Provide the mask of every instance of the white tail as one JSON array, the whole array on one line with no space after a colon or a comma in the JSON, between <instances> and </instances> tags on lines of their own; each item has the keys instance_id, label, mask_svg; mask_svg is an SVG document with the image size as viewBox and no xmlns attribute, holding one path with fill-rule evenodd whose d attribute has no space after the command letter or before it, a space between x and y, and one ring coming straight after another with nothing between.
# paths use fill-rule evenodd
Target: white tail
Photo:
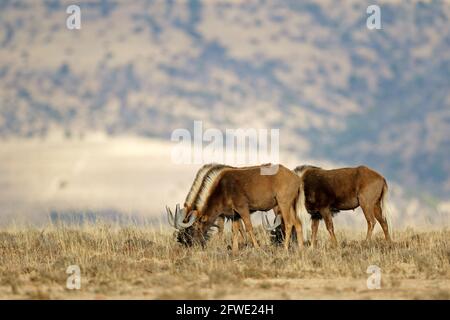
<instances>
[{"instance_id":1,"label":"white tail","mask_svg":"<svg viewBox=\"0 0 450 320\"><path fill-rule=\"evenodd\" d=\"M300 221L302 225L303 242L304 241L305 243L308 239L307 223L309 220L309 216L306 208L305 201L305 197L303 183L302 181L300 188L299 187L299 192L296 204L296 214Z\"/></svg>"},{"instance_id":2,"label":"white tail","mask_svg":"<svg viewBox=\"0 0 450 320\"><path fill-rule=\"evenodd\" d=\"M393 238L392 217L391 216L392 211L389 205L388 196L388 188L386 182L383 188L381 202L382 215L383 217L386 221L387 222L389 235Z\"/></svg>"}]
</instances>

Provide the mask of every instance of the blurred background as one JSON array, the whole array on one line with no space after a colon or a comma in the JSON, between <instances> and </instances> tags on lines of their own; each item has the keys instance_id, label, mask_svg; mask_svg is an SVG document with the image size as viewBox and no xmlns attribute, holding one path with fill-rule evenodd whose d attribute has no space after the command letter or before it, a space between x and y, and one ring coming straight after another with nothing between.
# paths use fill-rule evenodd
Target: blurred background
<instances>
[{"instance_id":1,"label":"blurred background","mask_svg":"<svg viewBox=\"0 0 450 320\"><path fill-rule=\"evenodd\" d=\"M73 1L25 1L1 0L0 10L0 224L21 223L39 224L61 219L94 221L99 217L120 221L131 219L158 224L166 204L183 203L199 165L176 165L171 162L171 132L178 128L192 129L194 120L202 120L204 128L253 128L280 129L280 162L291 167L307 163L329 168L365 164L380 172L388 179L396 226L449 226L450 209L450 1L331 1L201 1L197 0ZM366 27L367 5L380 5L382 30L370 30ZM75 3L81 7L81 30L68 30L66 7ZM336 220L365 230L364 216L352 213L341 213Z\"/></svg>"}]
</instances>

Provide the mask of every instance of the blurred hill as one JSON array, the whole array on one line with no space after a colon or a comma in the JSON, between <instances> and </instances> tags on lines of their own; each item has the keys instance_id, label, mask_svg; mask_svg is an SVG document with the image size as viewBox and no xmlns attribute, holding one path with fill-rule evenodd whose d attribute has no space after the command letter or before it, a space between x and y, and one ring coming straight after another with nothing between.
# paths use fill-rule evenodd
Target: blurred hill
<instances>
[{"instance_id":1,"label":"blurred hill","mask_svg":"<svg viewBox=\"0 0 450 320\"><path fill-rule=\"evenodd\" d=\"M450 1L342 1L276 1L79 1L82 14L82 30L67 30L65 22L67 1L14 1L2 0L0 4L0 136L5 138L45 136L55 128L65 130L67 137L81 137L90 131L102 131L112 136L125 134L168 139L172 130L181 127L191 128L194 120L203 120L205 127L227 128L248 127L281 129L281 147L303 158L326 159L344 165L366 164L378 170L397 183L415 192L425 191L447 199L450 188ZM382 30L366 29L366 6L377 3L382 7Z\"/></svg>"},{"instance_id":2,"label":"blurred hill","mask_svg":"<svg viewBox=\"0 0 450 320\"><path fill-rule=\"evenodd\" d=\"M171 142L152 138L120 137L110 138L103 133L87 134L84 139L67 139L61 134L52 133L46 139L34 138L10 138L6 141L0 141L0 185L3 189L0 193L0 226L17 225L44 225L49 222L80 223L102 221L123 224L147 224L163 228L168 226L165 208L166 204L173 209L177 203L183 203L197 171L201 165L174 164L171 160L173 146ZM450 202L435 203L424 194L412 194L393 181L389 181L389 199L395 228L415 227L426 228L450 226ZM335 217L336 226L353 228L364 232L366 224L363 212L359 208L353 211L342 212ZM282 152L280 158L287 167L294 168L300 163L312 163L311 159L299 158L288 152ZM253 214L252 219L255 224L259 224L261 220L260 214ZM327 168L331 167L330 163L314 160L314 163Z\"/></svg>"}]
</instances>

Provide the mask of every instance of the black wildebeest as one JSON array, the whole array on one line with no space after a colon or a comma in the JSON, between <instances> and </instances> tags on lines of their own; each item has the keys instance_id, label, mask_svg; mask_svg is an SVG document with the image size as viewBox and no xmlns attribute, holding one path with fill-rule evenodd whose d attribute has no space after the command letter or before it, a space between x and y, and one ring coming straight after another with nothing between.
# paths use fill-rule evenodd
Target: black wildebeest
<instances>
[{"instance_id":1,"label":"black wildebeest","mask_svg":"<svg viewBox=\"0 0 450 320\"><path fill-rule=\"evenodd\" d=\"M204 179L205 182L198 194L194 209L185 217L192 226L184 230L193 240L189 245L195 242L204 244L208 230L215 222L218 216L222 214L233 219L233 252L237 251L238 224L236 222L241 218L250 237L255 247L259 247L258 243L254 234L249 214L256 211L267 211L277 206L284 222L286 235L285 247L288 248L292 227L295 226L299 246L303 247L301 222L295 211L300 193L300 180L295 173L280 164L275 174L267 175L261 174L261 169L272 165L267 165L242 168L222 168L208 172Z\"/></svg>"},{"instance_id":2,"label":"black wildebeest","mask_svg":"<svg viewBox=\"0 0 450 320\"><path fill-rule=\"evenodd\" d=\"M392 230L389 213L386 206L387 202L388 187L385 178L373 170L365 166L327 170L312 166L299 166L293 170L300 178L302 182L304 196L300 198L306 201L300 205L301 214L310 213L312 221L311 223L312 229L312 242L313 246L317 246L317 232L320 220L324 220L332 242L336 246L337 242L334 231L332 216L342 210L351 210L361 207L368 224L366 240L370 240L376 221L378 221L382 228L387 241L391 241L391 234Z\"/></svg>"},{"instance_id":3,"label":"black wildebeest","mask_svg":"<svg viewBox=\"0 0 450 320\"><path fill-rule=\"evenodd\" d=\"M215 173L225 168L235 168L230 166L219 164L212 163L204 165L198 170L190 189L186 197L184 204L182 209L177 203L174 215L168 206L166 209L168 216L168 220L170 225L179 230L177 237L182 243L187 243L190 239L184 235L187 235L182 231L193 223L194 217L190 217L191 221L184 222L187 214L196 209L197 199L199 192L205 185ZM223 215L220 214L214 225L218 227L219 233L223 233L225 218ZM242 225L240 225L240 231L244 240L245 238L244 231Z\"/></svg>"}]
</instances>

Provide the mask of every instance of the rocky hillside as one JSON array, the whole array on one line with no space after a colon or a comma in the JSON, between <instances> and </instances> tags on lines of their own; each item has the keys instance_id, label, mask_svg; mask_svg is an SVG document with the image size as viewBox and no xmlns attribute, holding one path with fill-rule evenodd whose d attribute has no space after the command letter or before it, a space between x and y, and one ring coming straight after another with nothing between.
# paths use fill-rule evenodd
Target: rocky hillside
<instances>
[{"instance_id":1,"label":"rocky hillside","mask_svg":"<svg viewBox=\"0 0 450 320\"><path fill-rule=\"evenodd\" d=\"M0 5L0 136L7 138L13 136L44 136L54 128L63 129L68 136L81 136L88 131L100 130L112 135L129 134L169 139L171 131L179 127L191 128L194 120L203 120L205 127L227 128L248 127L280 128L282 147L301 156L328 160L344 165L365 163L383 172L391 179L413 191L426 191L440 197L448 197L450 184L450 1L374 1L381 7L382 30L367 30L366 23L368 2L356 0L337 3L331 0L313 1L127 1L79 1L82 15L82 30L67 30L66 23L68 1L3 1Z\"/></svg>"}]
</instances>

